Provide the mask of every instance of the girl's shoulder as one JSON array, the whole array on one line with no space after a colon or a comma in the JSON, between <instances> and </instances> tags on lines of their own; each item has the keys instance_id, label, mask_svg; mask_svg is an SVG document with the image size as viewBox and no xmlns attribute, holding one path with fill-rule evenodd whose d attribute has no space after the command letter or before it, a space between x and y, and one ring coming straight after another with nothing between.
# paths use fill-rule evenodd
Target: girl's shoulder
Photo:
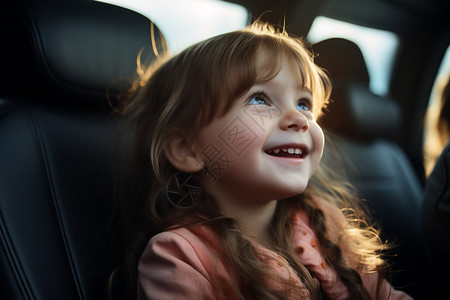
<instances>
[{"instance_id":1,"label":"girl's shoulder","mask_svg":"<svg viewBox=\"0 0 450 300\"><path fill-rule=\"evenodd\" d=\"M179 244L183 244L187 243L193 245L193 246L201 244L203 242L201 236L208 235L209 233L205 227L205 229L201 228L201 231L199 229L191 230L186 227L177 227L179 228L169 229L159 233L150 238L149 244L168 243ZM199 232L203 232L200 237ZM213 237L212 232L210 237Z\"/></svg>"},{"instance_id":2,"label":"girl's shoulder","mask_svg":"<svg viewBox=\"0 0 450 300\"><path fill-rule=\"evenodd\" d=\"M200 261L206 261L213 256L216 256L215 252L216 239L213 233L205 226L194 226L191 228L182 227L168 230L157 234L150 239L142 255L141 260L145 258L146 255L154 255L163 251L174 256L184 257L184 259L192 259L196 258Z\"/></svg>"},{"instance_id":3,"label":"girl's shoulder","mask_svg":"<svg viewBox=\"0 0 450 300\"><path fill-rule=\"evenodd\" d=\"M150 294L162 296L158 298L172 298L178 293L187 297L195 298L200 295L204 299L211 299L217 294L219 287L226 290L227 292L231 292L230 275L218 256L218 252L213 247L215 238L211 231L204 226L197 226L193 228L178 228L165 231L155 235L149 241L144 251L141 256L138 266L138 274L141 291L148 296ZM187 281L186 278L192 279ZM196 284L188 284L194 282Z\"/></svg>"}]
</instances>

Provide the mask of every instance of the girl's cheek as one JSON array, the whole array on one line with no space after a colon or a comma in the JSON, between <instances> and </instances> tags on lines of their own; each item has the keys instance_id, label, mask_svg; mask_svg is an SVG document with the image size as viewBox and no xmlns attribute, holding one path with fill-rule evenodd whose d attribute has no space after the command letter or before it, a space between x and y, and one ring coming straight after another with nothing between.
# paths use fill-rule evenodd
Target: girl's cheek
<instances>
[{"instance_id":1,"label":"girl's cheek","mask_svg":"<svg viewBox=\"0 0 450 300\"><path fill-rule=\"evenodd\" d=\"M312 156L312 163L314 164L312 167L312 172L311 177L315 171L321 160L324 149L325 141L325 137L323 131L320 126L316 123L314 123L314 126L310 128L312 137L313 139L313 146L314 152Z\"/></svg>"},{"instance_id":2,"label":"girl's cheek","mask_svg":"<svg viewBox=\"0 0 450 300\"><path fill-rule=\"evenodd\" d=\"M251 153L258 144L259 139L262 137L263 130L252 119L245 115L241 115L230 119L229 122L224 122L223 126L215 126L215 129L212 129L208 140L204 140L204 146L200 151L200 155L205 165L203 173L210 179L215 181L231 169L234 164L238 164L247 154Z\"/></svg>"},{"instance_id":3,"label":"girl's cheek","mask_svg":"<svg viewBox=\"0 0 450 300\"><path fill-rule=\"evenodd\" d=\"M320 146L322 150L321 152L323 152L324 147L325 143L325 138L324 133L321 127L316 123L318 128L319 134L319 140Z\"/></svg>"}]
</instances>

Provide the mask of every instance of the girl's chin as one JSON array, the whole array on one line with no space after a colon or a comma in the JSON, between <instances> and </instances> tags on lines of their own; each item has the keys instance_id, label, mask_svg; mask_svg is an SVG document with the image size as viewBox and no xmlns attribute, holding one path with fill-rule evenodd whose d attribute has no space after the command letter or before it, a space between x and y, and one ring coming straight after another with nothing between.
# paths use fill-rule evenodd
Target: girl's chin
<instances>
[{"instance_id":1,"label":"girl's chin","mask_svg":"<svg viewBox=\"0 0 450 300\"><path fill-rule=\"evenodd\" d=\"M282 189L278 189L274 191L274 195L273 199L275 199L279 200L294 197L299 195L303 193L306 189L306 184L303 188L303 186L299 188L299 186L293 187L283 187Z\"/></svg>"}]
</instances>

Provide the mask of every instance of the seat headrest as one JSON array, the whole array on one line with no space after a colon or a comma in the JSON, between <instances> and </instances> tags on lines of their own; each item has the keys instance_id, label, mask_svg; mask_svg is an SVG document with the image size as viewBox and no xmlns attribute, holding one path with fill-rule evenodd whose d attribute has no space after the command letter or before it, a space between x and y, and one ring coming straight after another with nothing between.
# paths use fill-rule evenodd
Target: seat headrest
<instances>
[{"instance_id":1,"label":"seat headrest","mask_svg":"<svg viewBox=\"0 0 450 300\"><path fill-rule=\"evenodd\" d=\"M348 84L334 88L332 94L332 100L325 113L320 120L322 126L331 131L341 135L360 140L371 140L381 138L393 139L401 126L401 116L398 104L391 99L386 97L381 97L369 91L367 87L360 83L348 83Z\"/></svg>"},{"instance_id":2,"label":"seat headrest","mask_svg":"<svg viewBox=\"0 0 450 300\"><path fill-rule=\"evenodd\" d=\"M105 100L107 92L113 96L124 89L124 81L132 79L136 71L138 53L143 49L141 62L147 62L155 57L153 46L161 53L166 46L162 34L146 17L127 9L95 1L20 1L16 4L17 16L9 16L13 28L8 34L11 41L2 47L11 47L9 51L2 51L8 55L6 65L9 75L5 78L1 78L6 90L14 89L14 93L28 89L33 96L43 94L46 99L50 94L54 101L69 101L88 99Z\"/></svg>"},{"instance_id":3,"label":"seat headrest","mask_svg":"<svg viewBox=\"0 0 450 300\"><path fill-rule=\"evenodd\" d=\"M370 81L368 70L363 55L359 47L354 43L348 40L341 38L332 38L320 42L314 45L314 51L317 56L315 60L316 63L329 71L333 80L337 80L341 81L346 80L357 81L369 85L369 79Z\"/></svg>"},{"instance_id":4,"label":"seat headrest","mask_svg":"<svg viewBox=\"0 0 450 300\"><path fill-rule=\"evenodd\" d=\"M316 55L315 63L329 72L333 86L331 102L321 120L321 125L325 128L338 134L357 139L369 140L380 138L393 138L401 126L401 112L398 103L389 97L376 95L370 90L369 83L370 79L363 55L358 46L349 40L338 38L332 38L320 42L312 46Z\"/></svg>"}]
</instances>

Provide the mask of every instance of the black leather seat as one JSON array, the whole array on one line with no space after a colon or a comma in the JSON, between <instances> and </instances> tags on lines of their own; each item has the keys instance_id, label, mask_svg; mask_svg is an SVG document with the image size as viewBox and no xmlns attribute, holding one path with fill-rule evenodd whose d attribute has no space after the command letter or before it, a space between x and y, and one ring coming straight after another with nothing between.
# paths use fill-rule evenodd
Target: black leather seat
<instances>
[{"instance_id":1,"label":"black leather seat","mask_svg":"<svg viewBox=\"0 0 450 300\"><path fill-rule=\"evenodd\" d=\"M118 262L119 253L113 245L111 231L114 226L110 223L116 118L107 104L131 83L123 79L132 77L135 72L137 54L144 48L143 60L152 58L151 22L141 15L126 9L94 1L3 1L0 5L0 35L2 42L0 51L0 299L105 299L108 276ZM160 36L157 30L156 42L160 44Z\"/></svg>"},{"instance_id":2,"label":"black leather seat","mask_svg":"<svg viewBox=\"0 0 450 300\"><path fill-rule=\"evenodd\" d=\"M392 264L393 285L418 298L429 299L431 290L424 288L430 284L431 276L428 271L428 254L420 223L422 196L422 185L405 153L393 140L401 123L401 111L395 100L388 97L380 97L369 90L369 76L362 53L356 44L344 39L334 38L317 43L313 46L318 64L329 71L333 84L332 101L327 112L320 121L325 128L336 136L335 144L343 159L343 165L352 184L356 187L362 198L367 200L366 203L374 218L383 230L382 238L398 245L387 258Z\"/></svg>"},{"instance_id":3,"label":"black leather seat","mask_svg":"<svg viewBox=\"0 0 450 300\"><path fill-rule=\"evenodd\" d=\"M434 272L439 280L436 286L441 288L443 293L447 291L447 284L450 279L450 275L448 271L450 268L450 259L449 255L450 245L450 144L449 142L440 155L432 172L427 181L424 194L422 213L422 218L424 231L432 252Z\"/></svg>"}]
</instances>

